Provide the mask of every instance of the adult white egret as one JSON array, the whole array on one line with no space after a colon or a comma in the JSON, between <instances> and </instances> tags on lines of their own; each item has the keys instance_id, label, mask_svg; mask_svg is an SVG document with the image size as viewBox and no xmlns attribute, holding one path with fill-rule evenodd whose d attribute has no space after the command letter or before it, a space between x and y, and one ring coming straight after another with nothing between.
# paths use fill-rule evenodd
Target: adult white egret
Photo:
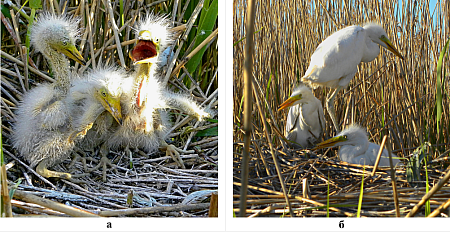
<instances>
[{"instance_id":1,"label":"adult white egret","mask_svg":"<svg viewBox=\"0 0 450 235\"><path fill-rule=\"evenodd\" d=\"M285 135L288 140L296 143L295 146L299 146L303 148L312 147L321 137L325 126L323 108L320 101L313 95L310 88L304 85L300 85L295 88L292 94L285 102L281 104L278 110L279 111L289 107L289 112L287 118L285 131Z\"/></svg>"},{"instance_id":2,"label":"adult white egret","mask_svg":"<svg viewBox=\"0 0 450 235\"><path fill-rule=\"evenodd\" d=\"M374 143L368 141L367 133L363 128L355 124L349 126L337 135L329 139L318 144L313 150L315 150L330 147L341 146L338 152L340 159L343 161L354 164L369 165L374 165L380 148L380 146ZM379 166L385 167L390 166L389 159L388 151L385 149L383 149L380 160ZM393 165L395 166L400 163L400 161L395 154L392 153L392 157Z\"/></svg>"},{"instance_id":3,"label":"adult white egret","mask_svg":"<svg viewBox=\"0 0 450 235\"><path fill-rule=\"evenodd\" d=\"M340 90L347 86L357 71L357 65L361 62L369 62L375 59L378 55L380 50L378 45L384 47L402 59L402 56L392 44L388 38L385 31L380 25L374 23L370 23L362 27L355 25L344 28L334 33L323 41L317 48L311 57L310 65L302 78L302 82L309 85L314 88L321 86L335 88L334 92L327 98L326 106L335 128L339 133L339 128L335 113L334 104L335 97Z\"/></svg>"}]
</instances>

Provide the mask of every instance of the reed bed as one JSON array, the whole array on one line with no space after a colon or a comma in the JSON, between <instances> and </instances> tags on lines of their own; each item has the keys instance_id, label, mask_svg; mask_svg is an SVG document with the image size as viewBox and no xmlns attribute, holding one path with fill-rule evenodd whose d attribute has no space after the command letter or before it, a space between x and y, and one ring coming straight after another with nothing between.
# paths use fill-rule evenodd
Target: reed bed
<instances>
[{"instance_id":1,"label":"reed bed","mask_svg":"<svg viewBox=\"0 0 450 235\"><path fill-rule=\"evenodd\" d=\"M2 28L1 57L1 69L2 81L1 85L2 151L7 169L2 186L8 184L9 190L16 192L11 200L13 216L124 216L193 217L217 216L218 162L217 110L218 106L217 11L217 1L192 0L138 1L121 0L117 1L50 1L42 1L42 8L36 9L26 1L8 1L13 5L2 2L2 23L10 28ZM131 72L133 65L131 59L127 55L134 45L135 37L133 26L137 20L150 12L164 14L173 21L174 28L180 26L185 28L174 48L174 63L166 66L163 72L166 76L167 85L173 90L189 93L200 104L211 107L216 113L209 120L202 122L172 110L174 126L169 136L169 143L183 149L195 150L195 154L181 155L187 169L181 169L162 151L149 154L137 149L126 151L109 152L109 156L116 168L107 170L107 182L102 182L102 169L91 172L89 176L81 178L79 182L43 178L30 168L11 146L10 139L12 130L11 125L15 120L15 112L23 94L40 83L54 81L44 57L30 48L30 66L25 66L27 24L34 10L38 16L44 9L58 14L65 13L81 18L81 39L77 43L77 47L87 62L87 67L77 64L73 67L79 74L103 64L121 66ZM85 173L85 166L82 162L67 160L52 169L59 171L75 173ZM89 168L96 166L99 161L98 150L92 152L77 152ZM109 14L108 7L109 3L114 15ZM209 25L199 24L200 20L204 20ZM2 189L2 196L7 195L6 191ZM25 14L19 12L20 7ZM115 22L116 27L110 22Z\"/></svg>"},{"instance_id":2,"label":"reed bed","mask_svg":"<svg viewBox=\"0 0 450 235\"><path fill-rule=\"evenodd\" d=\"M442 114L439 124L436 108L439 104L437 100L437 67L439 56L450 35L450 2L438 2L436 6L428 6L428 1L403 1L402 6L396 1L326 1L322 0L304 1L259 1L256 6L254 45L245 45L245 30L247 0L234 0L234 58L233 62L234 82L234 124L233 131L235 211L239 211L240 168L243 148L243 62L245 46L254 46L253 62L253 99L252 128L249 192L247 216L280 216L288 214L273 160L272 151L282 166L282 173L295 214L309 217L326 216L327 183L330 183L330 204L342 204L337 211L330 211L329 216L355 216L359 197L353 197L359 194L363 171L361 166L349 166L338 161L336 148L325 152L293 151L283 139L284 129L287 112L277 112L277 107L288 97L308 67L310 57L319 43L334 32L347 26L372 21L381 23L394 45L406 59L401 60L382 48L380 54L373 62L359 64L357 73L348 87L335 98L336 115L342 130L346 125L357 123L367 128L370 141L380 144L383 137L388 135L388 142L394 153L403 158L405 164L414 151L425 143L430 143L431 147L425 151L427 158L428 183L431 188L450 171L448 154L450 149L449 82L449 55L445 55L441 79L442 89ZM390 171L378 169L376 175L365 179L362 211L361 216L397 216L394 211ZM404 216L422 199L426 176L424 168L420 169L420 176L423 181L419 186L405 180L405 166L396 169L395 175L399 200L400 216ZM432 210L450 198L448 181L431 199ZM329 116L325 112L326 126L322 139L328 139L336 134ZM324 104L330 89L318 87L313 93ZM294 197L302 193L304 184L310 188L310 196ZM306 199L321 202L317 204ZM260 105L255 104L258 98ZM263 122L268 126L265 130Z\"/></svg>"}]
</instances>

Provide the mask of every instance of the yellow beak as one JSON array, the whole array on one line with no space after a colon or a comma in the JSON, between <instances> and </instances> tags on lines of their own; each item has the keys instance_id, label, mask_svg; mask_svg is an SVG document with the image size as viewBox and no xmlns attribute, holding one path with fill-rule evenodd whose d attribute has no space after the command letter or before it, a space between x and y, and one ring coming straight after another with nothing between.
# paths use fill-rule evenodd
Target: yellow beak
<instances>
[{"instance_id":1,"label":"yellow beak","mask_svg":"<svg viewBox=\"0 0 450 235\"><path fill-rule=\"evenodd\" d=\"M392 44L388 38L385 37L380 39L381 40L387 45L387 49L402 59L404 59L404 58L397 50Z\"/></svg>"},{"instance_id":2,"label":"yellow beak","mask_svg":"<svg viewBox=\"0 0 450 235\"><path fill-rule=\"evenodd\" d=\"M86 65L86 61L84 59L81 55L80 53L73 44L71 44L67 46L67 47L59 49L60 52L64 54L71 59L83 65L84 66Z\"/></svg>"},{"instance_id":3,"label":"yellow beak","mask_svg":"<svg viewBox=\"0 0 450 235\"><path fill-rule=\"evenodd\" d=\"M124 124L123 123L122 115L121 110L120 97L114 97L108 96L100 99L103 106L107 111L111 113L111 114L120 125Z\"/></svg>"},{"instance_id":4,"label":"yellow beak","mask_svg":"<svg viewBox=\"0 0 450 235\"><path fill-rule=\"evenodd\" d=\"M324 149L322 148L332 147L336 144L340 142L346 141L347 139L343 136L335 136L337 137L333 137L318 144L311 150L313 150Z\"/></svg>"},{"instance_id":5,"label":"yellow beak","mask_svg":"<svg viewBox=\"0 0 450 235\"><path fill-rule=\"evenodd\" d=\"M280 105L278 111L280 111L286 108L293 106L295 102L301 99L301 98L297 97L299 96L294 96L289 98Z\"/></svg>"}]
</instances>

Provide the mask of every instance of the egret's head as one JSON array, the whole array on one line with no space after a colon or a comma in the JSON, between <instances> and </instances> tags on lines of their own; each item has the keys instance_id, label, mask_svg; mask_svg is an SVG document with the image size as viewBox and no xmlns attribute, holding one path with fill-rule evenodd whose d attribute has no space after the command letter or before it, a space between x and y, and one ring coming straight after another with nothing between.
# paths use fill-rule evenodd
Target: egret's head
<instances>
[{"instance_id":1,"label":"egret's head","mask_svg":"<svg viewBox=\"0 0 450 235\"><path fill-rule=\"evenodd\" d=\"M108 68L97 69L97 70L89 74L90 78L94 80L96 85L94 87L94 96L102 105L115 119L121 126L123 122L122 113L120 99L123 92L121 87L123 78L126 76L124 72L117 68L108 67Z\"/></svg>"},{"instance_id":2,"label":"egret's head","mask_svg":"<svg viewBox=\"0 0 450 235\"><path fill-rule=\"evenodd\" d=\"M352 124L345 129L337 135L316 145L312 150L314 150L331 147L347 145L356 145L361 143L361 140L366 140L367 142L368 138L366 132L363 128L358 125L354 124Z\"/></svg>"},{"instance_id":3,"label":"egret's head","mask_svg":"<svg viewBox=\"0 0 450 235\"><path fill-rule=\"evenodd\" d=\"M280 111L289 107L299 104L304 104L310 102L314 97L310 88L304 85L299 85L301 86L296 87L291 96L285 101L280 105L278 111Z\"/></svg>"},{"instance_id":4,"label":"egret's head","mask_svg":"<svg viewBox=\"0 0 450 235\"><path fill-rule=\"evenodd\" d=\"M135 47L130 51L129 55L135 65L136 64L150 63L152 64L156 63L159 58L159 55L167 45L168 43L172 41L172 33L169 28L169 22L165 16L154 15L150 13L147 17L139 22L136 28L137 39L137 43Z\"/></svg>"},{"instance_id":5,"label":"egret's head","mask_svg":"<svg viewBox=\"0 0 450 235\"><path fill-rule=\"evenodd\" d=\"M369 38L374 42L384 47L402 59L404 59L403 57L393 45L389 39L385 31L379 24L373 23L369 23L364 26L364 28Z\"/></svg>"},{"instance_id":6,"label":"egret's head","mask_svg":"<svg viewBox=\"0 0 450 235\"><path fill-rule=\"evenodd\" d=\"M78 37L78 26L79 20L64 15L58 16L48 13L43 13L32 26L31 33L31 42L37 50L42 52L45 56L50 57L53 52L61 53L65 55L69 58L83 65L87 64L75 46L75 42Z\"/></svg>"}]
</instances>

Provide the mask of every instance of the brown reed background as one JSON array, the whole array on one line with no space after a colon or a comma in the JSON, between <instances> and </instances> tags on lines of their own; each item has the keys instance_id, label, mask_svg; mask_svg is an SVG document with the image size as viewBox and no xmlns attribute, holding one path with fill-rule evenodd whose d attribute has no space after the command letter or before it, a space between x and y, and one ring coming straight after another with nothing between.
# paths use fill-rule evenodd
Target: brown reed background
<instances>
[{"instance_id":1,"label":"brown reed background","mask_svg":"<svg viewBox=\"0 0 450 235\"><path fill-rule=\"evenodd\" d=\"M371 63L363 63L358 67L358 71L348 88L337 96L335 104L337 115L341 125L344 119L345 125L355 122L367 128L374 142L381 142L382 130L389 129L395 150L402 156L406 156L425 141L446 145L436 149L435 156L444 149L449 149L450 132L448 75L450 70L447 56L443 68L447 75L444 86L446 90L443 100L443 111L441 129L443 138L439 139L436 126L436 68L439 55L450 32L450 3L446 1L434 9L427 8L426 1L418 1L417 5L412 5L411 1L405 2L401 9L396 10L399 6L396 1L384 1L383 5L378 1L355 1L350 3L327 1L258 1L255 28L260 31L255 34L254 76L262 88L261 99L266 113L272 112L275 120L270 120L272 126L276 126L283 132L287 112L276 112L277 108L289 95L308 67L310 57L319 43L334 32L347 26L372 21L381 22L391 40L405 58L404 62L386 50L382 49L380 55ZM240 130L242 115L242 77L244 40L234 47L234 136L235 142L240 142L242 134ZM234 0L234 43L246 36L244 26L246 1ZM254 130L254 139L261 139L261 121L258 115L253 115ZM330 89L317 88L315 94L323 103ZM326 113L327 124L325 136L332 136L332 122ZM277 137L272 139L279 147L281 139ZM437 20L433 26L432 15L436 15ZM272 128L269 133L276 136ZM234 149L239 153L239 147Z\"/></svg>"},{"instance_id":2,"label":"brown reed background","mask_svg":"<svg viewBox=\"0 0 450 235\"><path fill-rule=\"evenodd\" d=\"M450 149L449 82L450 63L448 53L445 58L443 68L446 76L442 79L444 88L443 99L443 112L440 127L441 132L437 134L436 105L436 96L437 62L441 51L450 34L450 1L439 1L436 6L428 7L428 1L404 1L402 6L396 1L357 0L353 1L330 1L324 0L302 1L280 1L262 0L257 2L256 9L255 30L260 30L254 34L254 60L253 73L255 81L254 85L252 122L253 126L251 152L254 161L252 167L259 168L253 171L254 180L269 188L273 187L280 193L279 182L273 186L272 177L264 178L274 168L266 161L271 159L267 149L269 149L262 122L267 121L269 137L280 158L295 158L295 154L279 147L284 145L282 138L287 111L278 112L277 108L288 97L308 67L311 56L319 43L334 32L350 25L361 25L369 21L379 22L385 29L391 41L406 59L402 60L386 50L382 48L379 56L372 62L359 64L357 73L346 90L337 95L335 103L336 113L342 129L353 122L367 128L370 141L380 144L384 135L388 135L394 151L399 157L407 157L425 142L433 144L428 155L433 159L447 155ZM233 66L234 96L233 130L234 144L234 181L239 183L240 161L242 152L243 88L243 68L245 40L239 41L246 36L246 0L234 0L233 28L234 54ZM326 127L322 138L326 139L336 134L329 116L325 111ZM321 88L317 88L314 95L325 104L326 95L333 90ZM266 120L261 120L255 99L260 99L262 111ZM444 172L448 162L439 166ZM238 190L234 189L234 194L238 194Z\"/></svg>"}]
</instances>

